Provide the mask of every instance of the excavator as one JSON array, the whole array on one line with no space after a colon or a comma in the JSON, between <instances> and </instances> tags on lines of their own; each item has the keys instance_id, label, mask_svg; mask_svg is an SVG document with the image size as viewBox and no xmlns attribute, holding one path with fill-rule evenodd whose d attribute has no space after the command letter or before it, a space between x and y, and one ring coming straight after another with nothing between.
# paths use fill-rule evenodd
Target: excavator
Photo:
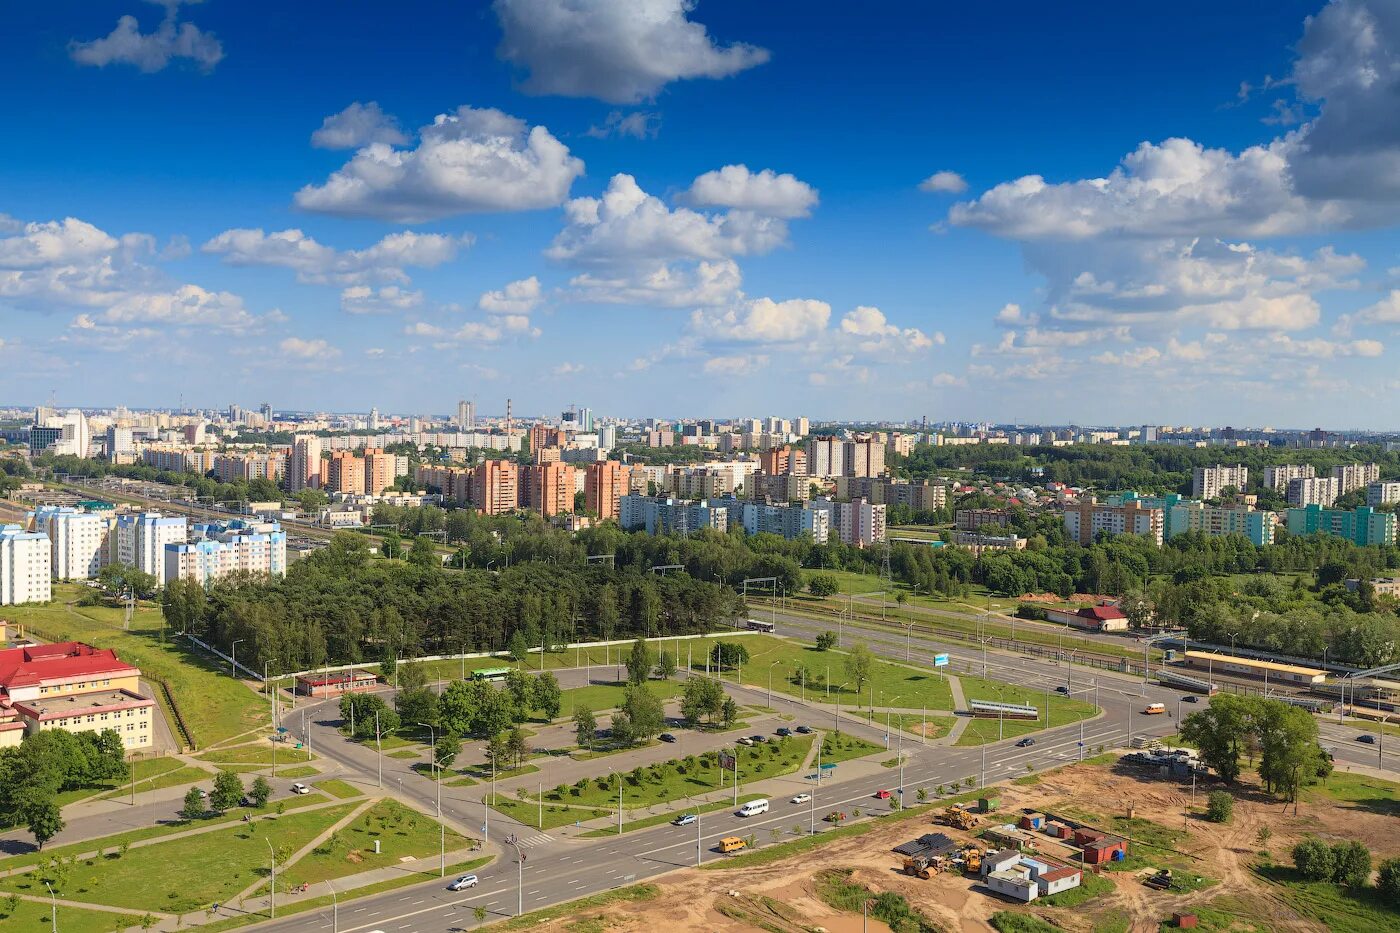
<instances>
[{"instance_id":1,"label":"excavator","mask_svg":"<svg viewBox=\"0 0 1400 933\"><path fill-rule=\"evenodd\" d=\"M979 823L978 817L959 804L955 804L946 808L937 814L934 819L935 823L946 825L963 830L973 830Z\"/></svg>"}]
</instances>

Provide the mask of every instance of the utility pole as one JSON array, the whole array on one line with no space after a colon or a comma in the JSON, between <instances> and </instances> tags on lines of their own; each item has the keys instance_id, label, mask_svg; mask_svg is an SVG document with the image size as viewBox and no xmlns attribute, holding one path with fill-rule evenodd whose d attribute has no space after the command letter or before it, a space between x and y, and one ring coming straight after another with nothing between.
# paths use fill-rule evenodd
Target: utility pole
<instances>
[{"instance_id":1,"label":"utility pole","mask_svg":"<svg viewBox=\"0 0 1400 933\"><path fill-rule=\"evenodd\" d=\"M270 891L270 919L275 919L275 896L276 874L276 865L275 852L270 841L265 836L265 842L269 848L270 856L270 876L271 880Z\"/></svg>"}]
</instances>

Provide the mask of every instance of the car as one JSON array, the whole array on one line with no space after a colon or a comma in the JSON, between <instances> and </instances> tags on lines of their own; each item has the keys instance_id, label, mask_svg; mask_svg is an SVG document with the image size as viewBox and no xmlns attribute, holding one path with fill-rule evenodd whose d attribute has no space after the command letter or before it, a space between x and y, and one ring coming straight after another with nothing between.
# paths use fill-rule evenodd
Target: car
<instances>
[{"instance_id":1,"label":"car","mask_svg":"<svg viewBox=\"0 0 1400 933\"><path fill-rule=\"evenodd\" d=\"M458 878L448 885L448 889L452 891L460 891L471 888L476 887L479 882L478 876L474 874L466 874Z\"/></svg>"},{"instance_id":2,"label":"car","mask_svg":"<svg viewBox=\"0 0 1400 933\"><path fill-rule=\"evenodd\" d=\"M814 731L811 727L804 725L799 725L795 730L797 733L807 735L805 734L810 734Z\"/></svg>"},{"instance_id":3,"label":"car","mask_svg":"<svg viewBox=\"0 0 1400 933\"><path fill-rule=\"evenodd\" d=\"M812 799L812 795L808 793L799 793L791 798L790 803L796 804L809 803Z\"/></svg>"},{"instance_id":4,"label":"car","mask_svg":"<svg viewBox=\"0 0 1400 933\"><path fill-rule=\"evenodd\" d=\"M198 788L198 793L201 799L208 799L209 795L208 791L202 788Z\"/></svg>"},{"instance_id":5,"label":"car","mask_svg":"<svg viewBox=\"0 0 1400 933\"><path fill-rule=\"evenodd\" d=\"M1068 686L1061 685L1054 688L1057 693L1068 695L1070 691Z\"/></svg>"},{"instance_id":6,"label":"car","mask_svg":"<svg viewBox=\"0 0 1400 933\"><path fill-rule=\"evenodd\" d=\"M1200 699L1197 695L1187 695L1182 698L1184 702L1189 703L1199 703Z\"/></svg>"},{"instance_id":7,"label":"car","mask_svg":"<svg viewBox=\"0 0 1400 933\"><path fill-rule=\"evenodd\" d=\"M786 727L780 727L775 732L776 735L782 737L787 737L792 735L792 730Z\"/></svg>"},{"instance_id":8,"label":"car","mask_svg":"<svg viewBox=\"0 0 1400 933\"><path fill-rule=\"evenodd\" d=\"M1356 741L1368 744L1376 744L1376 737L1372 734L1364 733L1357 736Z\"/></svg>"},{"instance_id":9,"label":"car","mask_svg":"<svg viewBox=\"0 0 1400 933\"><path fill-rule=\"evenodd\" d=\"M658 737L662 742L673 743L677 741L676 735L669 733L661 733Z\"/></svg>"},{"instance_id":10,"label":"car","mask_svg":"<svg viewBox=\"0 0 1400 933\"><path fill-rule=\"evenodd\" d=\"M889 799L892 795L891 791L887 789L883 789L878 791L873 795L875 799Z\"/></svg>"},{"instance_id":11,"label":"car","mask_svg":"<svg viewBox=\"0 0 1400 933\"><path fill-rule=\"evenodd\" d=\"M687 813L679 816L672 821L672 825L677 826L687 826L696 823L698 819L697 815L692 813Z\"/></svg>"},{"instance_id":12,"label":"car","mask_svg":"<svg viewBox=\"0 0 1400 933\"><path fill-rule=\"evenodd\" d=\"M755 744L759 743L763 743L767 741L767 736L760 734L750 736L750 738Z\"/></svg>"},{"instance_id":13,"label":"car","mask_svg":"<svg viewBox=\"0 0 1400 933\"><path fill-rule=\"evenodd\" d=\"M293 794L301 795L310 794L312 789L304 783L296 782L291 785L290 790Z\"/></svg>"},{"instance_id":14,"label":"car","mask_svg":"<svg viewBox=\"0 0 1400 933\"><path fill-rule=\"evenodd\" d=\"M744 746L752 746L756 743L750 738L746 737L741 737L736 740L736 744Z\"/></svg>"},{"instance_id":15,"label":"car","mask_svg":"<svg viewBox=\"0 0 1400 933\"><path fill-rule=\"evenodd\" d=\"M1016 747L1023 748L1033 746L1035 742L1034 738L1026 737L1016 743Z\"/></svg>"}]
</instances>

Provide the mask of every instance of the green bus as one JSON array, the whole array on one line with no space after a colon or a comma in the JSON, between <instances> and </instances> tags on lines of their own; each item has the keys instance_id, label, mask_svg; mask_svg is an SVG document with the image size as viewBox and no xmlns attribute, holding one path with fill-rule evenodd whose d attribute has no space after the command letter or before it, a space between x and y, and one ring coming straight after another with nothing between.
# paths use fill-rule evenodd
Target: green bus
<instances>
[{"instance_id":1,"label":"green bus","mask_svg":"<svg viewBox=\"0 0 1400 933\"><path fill-rule=\"evenodd\" d=\"M472 672L472 680L493 681L504 680L513 668L503 667L501 668L492 668L476 670Z\"/></svg>"}]
</instances>

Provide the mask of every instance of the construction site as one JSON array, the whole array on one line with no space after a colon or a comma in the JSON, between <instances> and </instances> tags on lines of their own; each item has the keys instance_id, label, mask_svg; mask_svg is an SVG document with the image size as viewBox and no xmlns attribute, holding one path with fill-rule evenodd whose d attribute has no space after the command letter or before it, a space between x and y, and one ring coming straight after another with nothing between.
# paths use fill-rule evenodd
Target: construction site
<instances>
[{"instance_id":1,"label":"construction site","mask_svg":"<svg viewBox=\"0 0 1400 933\"><path fill-rule=\"evenodd\" d=\"M1021 930L1061 929L1075 933L1120 933L1178 928L1244 931L1369 931L1400 928L1400 912L1332 885L1302 883L1293 871L1289 852L1295 843L1313 834L1327 841L1358 840L1370 849L1376 862L1400 854L1400 839L1393 830L1400 807L1400 786L1373 774L1337 771L1325 784L1308 788L1296 807L1263 793L1249 774L1234 790L1234 817L1224 825L1205 821L1205 793L1220 785L1197 786L1194 806L1190 781L1147 775L1136 765L1109 754L1102 759L1019 780L959 804L934 803L868 822L868 830L788 855L779 840L701 870L687 869L664 877L627 900L584 907L531 927L561 933L638 933L662 927L672 931L769 931L773 933L826 933Z\"/></svg>"}]
</instances>

